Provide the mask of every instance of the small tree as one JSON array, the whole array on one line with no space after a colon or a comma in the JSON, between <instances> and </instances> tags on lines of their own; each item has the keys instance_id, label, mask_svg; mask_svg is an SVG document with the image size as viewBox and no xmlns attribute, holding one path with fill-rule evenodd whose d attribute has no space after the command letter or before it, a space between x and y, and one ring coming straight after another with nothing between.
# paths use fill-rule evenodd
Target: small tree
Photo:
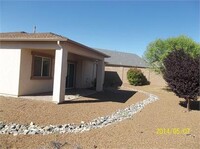
<instances>
[{"instance_id":1,"label":"small tree","mask_svg":"<svg viewBox=\"0 0 200 149\"><path fill-rule=\"evenodd\" d=\"M149 64L150 66L155 72L162 73L162 72L164 68L163 64L163 60L167 57L169 53L175 49L182 49L187 53L193 57L198 57L200 54L200 44L196 42L192 39L186 36L182 36L184 35L181 36L164 39L158 39L152 42L148 45L146 50L144 54L144 57Z\"/></svg>"},{"instance_id":2,"label":"small tree","mask_svg":"<svg viewBox=\"0 0 200 149\"><path fill-rule=\"evenodd\" d=\"M127 73L127 78L130 84L133 85L138 86L145 85L149 84L149 82L143 74L141 70L136 68L131 68L133 69L129 69Z\"/></svg>"},{"instance_id":3,"label":"small tree","mask_svg":"<svg viewBox=\"0 0 200 149\"><path fill-rule=\"evenodd\" d=\"M182 49L180 50L174 50L165 58L163 62L164 66L164 70L163 72L164 78L172 90L177 96L185 99L187 103L188 112L190 109L190 101L192 100L196 100L199 93L200 85L199 81L200 71L199 67L200 65L200 57L198 58L194 58L188 54L183 51L185 50Z\"/></svg>"}]
</instances>

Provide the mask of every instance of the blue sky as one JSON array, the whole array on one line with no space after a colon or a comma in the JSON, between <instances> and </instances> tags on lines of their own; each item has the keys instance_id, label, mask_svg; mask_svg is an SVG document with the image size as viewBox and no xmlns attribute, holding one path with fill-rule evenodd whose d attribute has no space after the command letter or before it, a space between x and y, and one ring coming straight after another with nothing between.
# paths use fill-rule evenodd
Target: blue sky
<instances>
[{"instance_id":1,"label":"blue sky","mask_svg":"<svg viewBox=\"0 0 200 149\"><path fill-rule=\"evenodd\" d=\"M67 37L71 39L89 46L94 47L114 50L135 53L142 56L148 44L156 39L161 38L165 39L166 38L181 35L187 35L197 42L200 42L200 1L183 1L132 1L77 1L29 1L4 1L0 0L0 32L6 32L21 31L32 32L35 25L37 26L37 32L53 32Z\"/></svg>"}]
</instances>

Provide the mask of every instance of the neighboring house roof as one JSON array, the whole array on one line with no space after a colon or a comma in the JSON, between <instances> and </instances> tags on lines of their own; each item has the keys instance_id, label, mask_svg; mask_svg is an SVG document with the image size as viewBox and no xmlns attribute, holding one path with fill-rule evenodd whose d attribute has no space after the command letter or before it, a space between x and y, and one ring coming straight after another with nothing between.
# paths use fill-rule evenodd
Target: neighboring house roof
<instances>
[{"instance_id":1,"label":"neighboring house roof","mask_svg":"<svg viewBox=\"0 0 200 149\"><path fill-rule=\"evenodd\" d=\"M144 68L148 67L147 63L140 57L138 55L131 53L127 53L123 52L115 51L108 50L95 48L97 50L101 52L105 53L105 54L110 56L110 58L105 58L105 62L107 63L106 65L124 66L135 67L144 67Z\"/></svg>"},{"instance_id":2,"label":"neighboring house roof","mask_svg":"<svg viewBox=\"0 0 200 149\"><path fill-rule=\"evenodd\" d=\"M53 33L50 32L46 33L35 33L19 32L8 32L4 33L0 33L0 41L67 41L77 45L85 48L89 50L99 54L105 57L110 57L104 53L103 53L99 51L89 47L77 42L63 36Z\"/></svg>"}]
</instances>

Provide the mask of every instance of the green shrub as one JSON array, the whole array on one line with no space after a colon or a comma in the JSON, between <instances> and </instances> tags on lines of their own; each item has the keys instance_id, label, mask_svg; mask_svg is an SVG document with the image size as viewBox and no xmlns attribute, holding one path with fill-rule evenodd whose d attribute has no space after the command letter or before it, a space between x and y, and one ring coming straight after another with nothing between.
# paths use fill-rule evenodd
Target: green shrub
<instances>
[{"instance_id":1,"label":"green shrub","mask_svg":"<svg viewBox=\"0 0 200 149\"><path fill-rule=\"evenodd\" d=\"M127 78L130 84L136 86L146 85L150 83L149 82L146 77L145 77L140 69L134 68L132 68L128 70L127 74Z\"/></svg>"}]
</instances>

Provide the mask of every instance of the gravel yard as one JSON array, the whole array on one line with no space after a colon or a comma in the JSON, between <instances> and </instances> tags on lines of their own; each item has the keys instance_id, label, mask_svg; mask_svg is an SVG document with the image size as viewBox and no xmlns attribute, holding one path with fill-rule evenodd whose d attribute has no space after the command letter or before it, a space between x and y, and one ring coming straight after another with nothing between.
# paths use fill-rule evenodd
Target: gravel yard
<instances>
[{"instance_id":1,"label":"gravel yard","mask_svg":"<svg viewBox=\"0 0 200 149\"><path fill-rule=\"evenodd\" d=\"M184 101L178 98L171 92L169 92L160 87L154 86L145 86L143 87L134 87L135 89L147 91L158 96L160 100L156 101L156 102L146 106L141 112L137 113L129 119L114 124L107 127L96 129L81 133L73 134L62 134L40 135L19 135L15 136L11 135L0 135L0 143L2 148L55 148L56 146L62 148L143 148L141 149L150 148L200 148L200 122L199 124L200 117L200 110L194 110L190 112L185 112L187 109L179 105L179 101ZM4 97L0 97L0 121L3 121L7 123L12 122L23 124L28 124L31 122L41 125L75 123L79 123L83 121L87 122L100 116L108 115L119 109L123 109L137 102L144 100L148 96L142 93L129 91L129 89L124 87L123 90L117 91L108 91L91 95L71 102L67 102L64 104L56 105L50 102L19 99ZM160 130L168 129L172 130L174 127L181 130L188 129L187 133L161 133Z\"/></svg>"},{"instance_id":2,"label":"gravel yard","mask_svg":"<svg viewBox=\"0 0 200 149\"><path fill-rule=\"evenodd\" d=\"M1 120L7 123L12 122L23 124L29 124L32 122L39 125L61 124L72 123L79 123L82 121L87 122L98 117L104 116L112 113L119 109L124 108L132 104L142 100L149 96L129 90L114 90L110 89L103 92L96 93L86 97L82 97L78 99L70 101L66 101L65 103L57 105L57 104L51 102L26 99L21 99L6 97L0 97L1 106L0 107L0 113L1 111L0 120Z\"/></svg>"}]
</instances>

